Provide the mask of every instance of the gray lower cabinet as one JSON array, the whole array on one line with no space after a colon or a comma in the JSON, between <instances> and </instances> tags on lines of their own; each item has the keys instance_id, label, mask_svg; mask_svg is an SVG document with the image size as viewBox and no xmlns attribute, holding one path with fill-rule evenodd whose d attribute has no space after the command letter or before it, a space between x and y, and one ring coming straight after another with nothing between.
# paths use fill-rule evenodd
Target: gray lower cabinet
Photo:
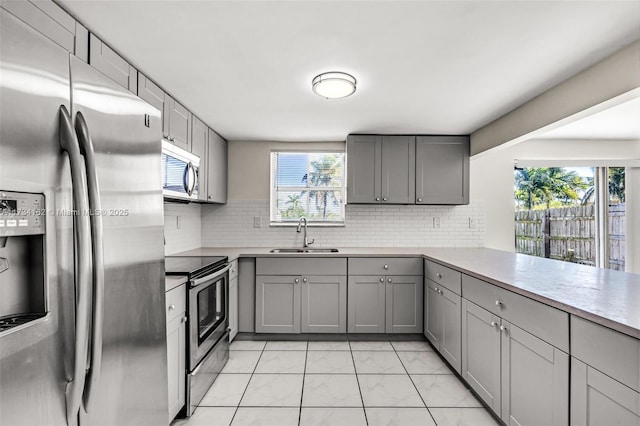
<instances>
[{"instance_id":1,"label":"gray lower cabinet","mask_svg":"<svg viewBox=\"0 0 640 426\"><path fill-rule=\"evenodd\" d=\"M300 328L301 318L300 314L301 300L300 276L276 276L258 275L256 278L256 326L255 331L258 333L300 333L301 327Z\"/></svg>"},{"instance_id":2,"label":"gray lower cabinet","mask_svg":"<svg viewBox=\"0 0 640 426\"><path fill-rule=\"evenodd\" d=\"M632 389L579 360L572 356L571 361L571 426L607 426L611 425L640 426L640 394Z\"/></svg>"},{"instance_id":3,"label":"gray lower cabinet","mask_svg":"<svg viewBox=\"0 0 640 426\"><path fill-rule=\"evenodd\" d=\"M174 418L185 404L186 392L185 386L186 382L186 286L187 285L183 284L171 290L166 293L166 328L167 350L168 394L168 404L169 410L168 414L169 424Z\"/></svg>"},{"instance_id":4,"label":"gray lower cabinet","mask_svg":"<svg viewBox=\"0 0 640 426\"><path fill-rule=\"evenodd\" d=\"M346 259L330 258L325 259L311 258L257 258L256 263L256 307L255 332L260 333L345 333L347 329L347 294ZM289 275L271 275L276 271L281 271ZM322 275L328 272L336 275Z\"/></svg>"},{"instance_id":5,"label":"gray lower cabinet","mask_svg":"<svg viewBox=\"0 0 640 426\"><path fill-rule=\"evenodd\" d=\"M213 203L227 203L227 185L228 179L227 175L228 163L228 148L227 141L217 134L213 130L209 129L207 163L207 201Z\"/></svg>"},{"instance_id":6,"label":"gray lower cabinet","mask_svg":"<svg viewBox=\"0 0 640 426\"><path fill-rule=\"evenodd\" d=\"M569 358L567 354L518 327L465 299L462 299L462 376L486 403L508 425L567 425L569 421Z\"/></svg>"},{"instance_id":7,"label":"gray lower cabinet","mask_svg":"<svg viewBox=\"0 0 640 426\"><path fill-rule=\"evenodd\" d=\"M347 139L347 158L348 166L347 189L347 203L394 204L413 204L415 196L415 136L349 135Z\"/></svg>"},{"instance_id":8,"label":"gray lower cabinet","mask_svg":"<svg viewBox=\"0 0 640 426\"><path fill-rule=\"evenodd\" d=\"M416 177L415 186L415 204L435 204L456 205L469 203L469 136L418 136L416 140L415 173Z\"/></svg>"},{"instance_id":9,"label":"gray lower cabinet","mask_svg":"<svg viewBox=\"0 0 640 426\"><path fill-rule=\"evenodd\" d=\"M423 289L422 276L372 276L365 275L361 276L348 276L348 333L422 333L423 323Z\"/></svg>"},{"instance_id":10,"label":"gray lower cabinet","mask_svg":"<svg viewBox=\"0 0 640 426\"><path fill-rule=\"evenodd\" d=\"M424 332L425 336L440 353L459 374L461 371L461 297L455 293L428 279L425 279L424 294L424 305L425 309L424 318Z\"/></svg>"},{"instance_id":11,"label":"gray lower cabinet","mask_svg":"<svg viewBox=\"0 0 640 426\"><path fill-rule=\"evenodd\" d=\"M137 70L107 45L98 38L94 34L90 34L89 43L89 64L109 77L120 85L134 94L138 93L137 87L138 81Z\"/></svg>"},{"instance_id":12,"label":"gray lower cabinet","mask_svg":"<svg viewBox=\"0 0 640 426\"><path fill-rule=\"evenodd\" d=\"M163 127L168 140L185 150L191 151L191 112L169 95L165 93L165 98L163 116L164 125Z\"/></svg>"},{"instance_id":13,"label":"gray lower cabinet","mask_svg":"<svg viewBox=\"0 0 640 426\"><path fill-rule=\"evenodd\" d=\"M228 310L229 318L229 339L230 343L234 339L238 332L239 328L239 275L238 260L231 261L231 267L229 271L229 306Z\"/></svg>"},{"instance_id":14,"label":"gray lower cabinet","mask_svg":"<svg viewBox=\"0 0 640 426\"><path fill-rule=\"evenodd\" d=\"M198 199L202 201L207 201L208 159L208 152L207 150L209 129L205 124L194 115L192 115L191 149L191 152L200 158L199 176Z\"/></svg>"}]
</instances>

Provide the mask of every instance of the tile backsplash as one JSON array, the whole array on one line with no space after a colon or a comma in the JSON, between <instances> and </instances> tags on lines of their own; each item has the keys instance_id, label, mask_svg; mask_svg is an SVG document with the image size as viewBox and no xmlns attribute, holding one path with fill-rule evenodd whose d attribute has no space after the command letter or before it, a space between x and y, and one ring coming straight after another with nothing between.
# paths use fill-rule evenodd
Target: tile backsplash
<instances>
[{"instance_id":1,"label":"tile backsplash","mask_svg":"<svg viewBox=\"0 0 640 426\"><path fill-rule=\"evenodd\" d=\"M201 205L196 203L184 204L172 202L164 202L164 217L165 223L164 227L165 237L165 255L170 255L179 252L201 247L202 238L201 213ZM177 224L180 220L180 225Z\"/></svg>"},{"instance_id":2,"label":"tile backsplash","mask_svg":"<svg viewBox=\"0 0 640 426\"><path fill-rule=\"evenodd\" d=\"M308 237L315 240L315 247L484 247L484 207L482 201L472 200L471 204L464 206L359 205L353 204L346 206L346 218L344 227L308 227ZM293 227L269 227L269 200L231 200L225 205L202 205L202 247L296 247L302 245L302 234L298 234ZM260 217L261 227L254 227L254 217ZM434 226L434 217L439 223L439 227ZM180 241L186 240L181 236Z\"/></svg>"}]
</instances>

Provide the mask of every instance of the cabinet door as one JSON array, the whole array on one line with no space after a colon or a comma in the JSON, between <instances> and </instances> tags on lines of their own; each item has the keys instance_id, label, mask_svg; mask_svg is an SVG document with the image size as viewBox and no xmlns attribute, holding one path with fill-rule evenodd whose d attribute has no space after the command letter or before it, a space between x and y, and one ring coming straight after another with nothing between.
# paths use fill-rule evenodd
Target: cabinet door
<instances>
[{"instance_id":1,"label":"cabinet door","mask_svg":"<svg viewBox=\"0 0 640 426\"><path fill-rule=\"evenodd\" d=\"M439 287L440 292L439 305L441 329L440 347L439 348L441 354L459 374L461 370L461 297L453 292L445 288Z\"/></svg>"},{"instance_id":2,"label":"cabinet door","mask_svg":"<svg viewBox=\"0 0 640 426\"><path fill-rule=\"evenodd\" d=\"M227 150L227 141L209 128L208 154L207 189L208 194L207 201L215 203L227 203L227 183L228 179L227 172L228 157Z\"/></svg>"},{"instance_id":3,"label":"cabinet door","mask_svg":"<svg viewBox=\"0 0 640 426\"><path fill-rule=\"evenodd\" d=\"M423 333L423 276L399 276L395 275L386 277L386 333Z\"/></svg>"},{"instance_id":4,"label":"cabinet door","mask_svg":"<svg viewBox=\"0 0 640 426\"><path fill-rule=\"evenodd\" d=\"M382 137L373 135L350 135L347 139L347 203L381 203L381 179L382 157Z\"/></svg>"},{"instance_id":5,"label":"cabinet door","mask_svg":"<svg viewBox=\"0 0 640 426\"><path fill-rule=\"evenodd\" d=\"M502 320L502 420L509 425L545 425L554 426L567 425L569 421L569 356L560 350L506 321Z\"/></svg>"},{"instance_id":6,"label":"cabinet door","mask_svg":"<svg viewBox=\"0 0 640 426\"><path fill-rule=\"evenodd\" d=\"M124 59L94 35L90 33L89 48L89 64L103 73L115 81L121 86L133 93L137 94L137 70Z\"/></svg>"},{"instance_id":7,"label":"cabinet door","mask_svg":"<svg viewBox=\"0 0 640 426\"><path fill-rule=\"evenodd\" d=\"M438 285L429 279L425 279L424 308L426 310L424 313L424 332L425 336L432 344L436 348L440 351L441 328L440 297Z\"/></svg>"},{"instance_id":8,"label":"cabinet door","mask_svg":"<svg viewBox=\"0 0 640 426\"><path fill-rule=\"evenodd\" d=\"M302 303L301 312L302 316L301 329L302 333L346 333L347 289L346 276L302 276Z\"/></svg>"},{"instance_id":9,"label":"cabinet door","mask_svg":"<svg viewBox=\"0 0 640 426\"><path fill-rule=\"evenodd\" d=\"M462 376L470 386L498 416L501 412L501 385L500 380L501 376L500 347L501 334L499 328L500 318L462 298Z\"/></svg>"},{"instance_id":10,"label":"cabinet door","mask_svg":"<svg viewBox=\"0 0 640 426\"><path fill-rule=\"evenodd\" d=\"M168 392L169 422L174 419L177 414L184 405L186 394L185 390L186 374L186 317L184 312L183 312L167 323L167 358L168 380Z\"/></svg>"},{"instance_id":11,"label":"cabinet door","mask_svg":"<svg viewBox=\"0 0 640 426\"><path fill-rule=\"evenodd\" d=\"M416 138L415 167L415 203L420 204L469 204L469 136L420 136Z\"/></svg>"},{"instance_id":12,"label":"cabinet door","mask_svg":"<svg viewBox=\"0 0 640 426\"><path fill-rule=\"evenodd\" d=\"M165 93L161 88L143 74L138 72L138 96L157 109L163 114L164 113ZM163 136L168 137L167 129L163 119Z\"/></svg>"},{"instance_id":13,"label":"cabinet door","mask_svg":"<svg viewBox=\"0 0 640 426\"><path fill-rule=\"evenodd\" d=\"M385 333L385 278L378 276L348 276L348 333Z\"/></svg>"},{"instance_id":14,"label":"cabinet door","mask_svg":"<svg viewBox=\"0 0 640 426\"><path fill-rule=\"evenodd\" d=\"M300 333L300 308L301 304L300 285L301 280L299 276L256 276L256 332L261 333Z\"/></svg>"},{"instance_id":15,"label":"cabinet door","mask_svg":"<svg viewBox=\"0 0 640 426\"><path fill-rule=\"evenodd\" d=\"M167 125L168 129L169 140L178 146L188 151L191 151L191 147L190 143L191 139L191 113L183 106L166 93L165 95L165 125Z\"/></svg>"},{"instance_id":16,"label":"cabinet door","mask_svg":"<svg viewBox=\"0 0 640 426\"><path fill-rule=\"evenodd\" d=\"M206 151L208 143L208 127L200 120L196 117L192 115L192 128L191 151L194 154L200 157L198 197L199 200L203 201L207 201L207 176L208 164L207 151Z\"/></svg>"},{"instance_id":17,"label":"cabinet door","mask_svg":"<svg viewBox=\"0 0 640 426\"><path fill-rule=\"evenodd\" d=\"M229 284L229 329L230 327L229 339L230 343L234 339L238 332L238 277L236 276L230 279Z\"/></svg>"},{"instance_id":18,"label":"cabinet door","mask_svg":"<svg viewBox=\"0 0 640 426\"><path fill-rule=\"evenodd\" d=\"M383 203L396 204L414 204L415 200L415 136L382 136L382 145L381 194Z\"/></svg>"},{"instance_id":19,"label":"cabinet door","mask_svg":"<svg viewBox=\"0 0 640 426\"><path fill-rule=\"evenodd\" d=\"M640 393L635 391L577 359L572 357L571 362L571 426L579 426L640 425Z\"/></svg>"}]
</instances>

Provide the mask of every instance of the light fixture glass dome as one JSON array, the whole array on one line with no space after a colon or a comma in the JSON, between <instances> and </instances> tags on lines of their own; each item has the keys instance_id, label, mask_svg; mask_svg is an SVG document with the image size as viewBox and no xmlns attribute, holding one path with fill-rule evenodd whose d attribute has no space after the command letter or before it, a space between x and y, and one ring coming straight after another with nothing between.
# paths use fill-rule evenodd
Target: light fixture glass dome
<instances>
[{"instance_id":1,"label":"light fixture glass dome","mask_svg":"<svg viewBox=\"0 0 640 426\"><path fill-rule=\"evenodd\" d=\"M356 79L352 75L341 72L327 72L317 75L312 81L312 88L315 93L322 97L329 99L334 99L347 97L353 94L356 90Z\"/></svg>"}]
</instances>

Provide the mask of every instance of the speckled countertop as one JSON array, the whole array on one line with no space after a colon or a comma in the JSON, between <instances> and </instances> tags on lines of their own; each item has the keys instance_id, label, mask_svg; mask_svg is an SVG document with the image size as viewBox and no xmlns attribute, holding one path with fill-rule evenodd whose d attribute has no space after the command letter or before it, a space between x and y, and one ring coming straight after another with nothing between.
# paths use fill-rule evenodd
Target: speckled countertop
<instances>
[{"instance_id":1,"label":"speckled countertop","mask_svg":"<svg viewBox=\"0 0 640 426\"><path fill-rule=\"evenodd\" d=\"M203 256L208 255L227 255L231 260L241 257L373 257L424 256L432 260L459 270L467 274L565 311L571 314L587 319L640 339L640 275L609 270L485 248L339 248L339 253L307 254L278 254L270 253L270 248L205 248L178 253L181 255Z\"/></svg>"}]
</instances>

